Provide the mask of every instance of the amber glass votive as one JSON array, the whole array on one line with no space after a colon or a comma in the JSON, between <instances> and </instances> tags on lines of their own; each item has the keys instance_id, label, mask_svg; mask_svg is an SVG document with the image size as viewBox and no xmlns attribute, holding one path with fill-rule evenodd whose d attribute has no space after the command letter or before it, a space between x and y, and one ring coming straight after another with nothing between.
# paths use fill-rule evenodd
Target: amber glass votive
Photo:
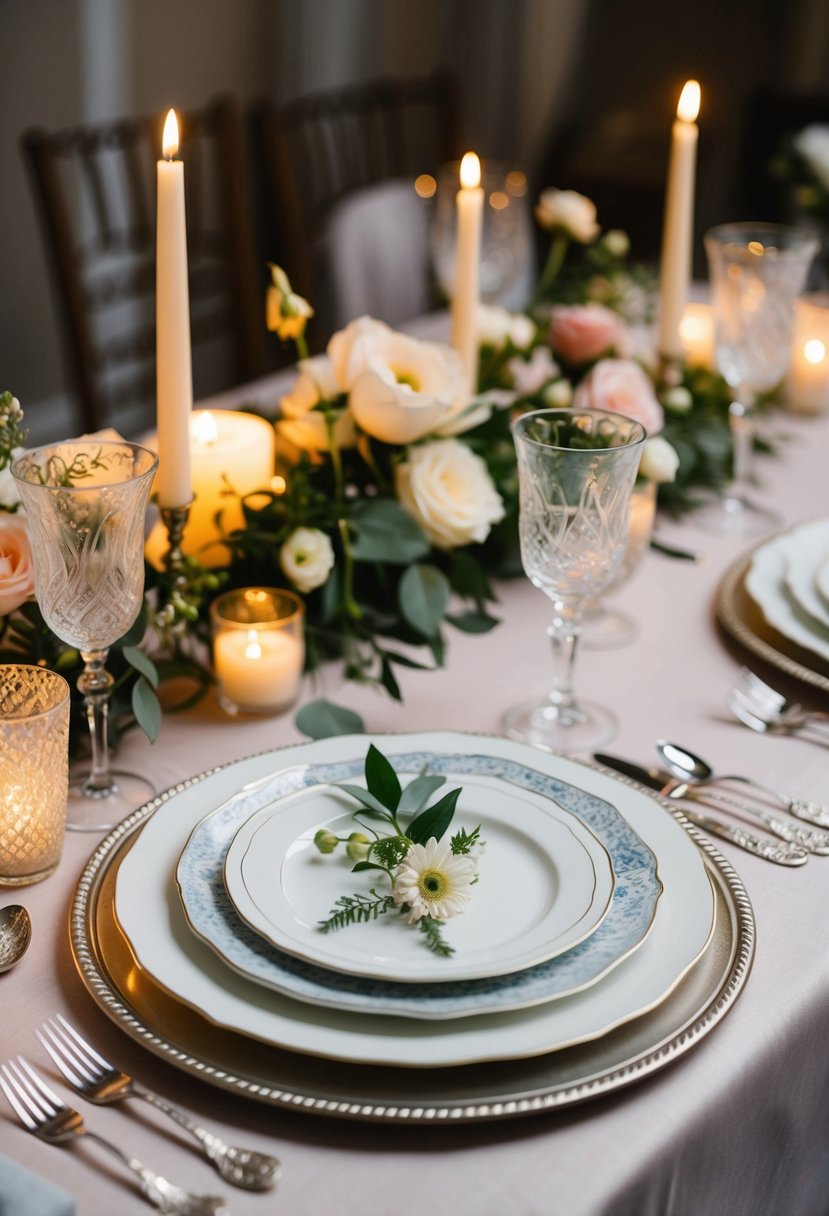
<instances>
[{"instance_id":1,"label":"amber glass votive","mask_svg":"<svg viewBox=\"0 0 829 1216\"><path fill-rule=\"evenodd\" d=\"M68 743L70 692L67 682L58 674L35 665L0 665L0 885L22 885L37 882L52 873L60 859L65 828L68 787Z\"/></svg>"},{"instance_id":2,"label":"amber glass votive","mask_svg":"<svg viewBox=\"0 0 829 1216\"><path fill-rule=\"evenodd\" d=\"M304 662L304 604L300 597L287 590L263 587L252 587L230 591L218 597L211 606L211 616L215 673L219 689L219 702L226 713L266 715L277 714L289 708L298 698Z\"/></svg>"}]
</instances>

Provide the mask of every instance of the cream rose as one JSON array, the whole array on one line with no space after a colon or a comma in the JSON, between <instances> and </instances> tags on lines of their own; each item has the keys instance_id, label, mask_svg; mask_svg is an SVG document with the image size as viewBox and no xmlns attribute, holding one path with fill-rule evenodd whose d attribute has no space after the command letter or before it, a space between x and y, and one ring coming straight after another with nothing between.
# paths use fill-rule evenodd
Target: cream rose
<instances>
[{"instance_id":1,"label":"cream rose","mask_svg":"<svg viewBox=\"0 0 829 1216\"><path fill-rule=\"evenodd\" d=\"M619 359L607 359L599 361L575 391L574 406L579 409L592 408L620 413L641 423L649 435L659 432L663 427L664 415L651 381L639 365L631 360Z\"/></svg>"},{"instance_id":2,"label":"cream rose","mask_svg":"<svg viewBox=\"0 0 829 1216\"><path fill-rule=\"evenodd\" d=\"M34 592L34 576L28 530L22 518L6 514L0 514L0 616L8 615L26 601Z\"/></svg>"},{"instance_id":3,"label":"cream rose","mask_svg":"<svg viewBox=\"0 0 829 1216\"><path fill-rule=\"evenodd\" d=\"M16 482L11 471L10 464L19 457L24 449L19 447L12 450L10 454L10 463L8 467L0 471L0 509L7 511L17 506L20 500Z\"/></svg>"},{"instance_id":4,"label":"cream rose","mask_svg":"<svg viewBox=\"0 0 829 1216\"><path fill-rule=\"evenodd\" d=\"M332 337L327 349L333 373L341 391L348 392L350 409L358 426L370 436L388 444L405 445L430 434L455 434L479 424L490 415L486 405L471 406L466 379L459 355L447 345L416 340L368 317L361 317Z\"/></svg>"},{"instance_id":5,"label":"cream rose","mask_svg":"<svg viewBox=\"0 0 829 1216\"><path fill-rule=\"evenodd\" d=\"M499 350L509 342L517 349L522 350L530 346L536 334L536 327L530 317L522 313L513 313L502 307L479 304L476 315L478 338L480 345L489 345Z\"/></svg>"},{"instance_id":6,"label":"cream rose","mask_svg":"<svg viewBox=\"0 0 829 1216\"><path fill-rule=\"evenodd\" d=\"M550 326L550 343L554 351L572 364L581 364L595 359L612 349L621 350L625 341L625 327L619 315L597 302L583 305L560 306L553 309Z\"/></svg>"},{"instance_id":7,"label":"cream rose","mask_svg":"<svg viewBox=\"0 0 829 1216\"><path fill-rule=\"evenodd\" d=\"M290 394L280 398L282 420L277 424L280 434L301 449L313 451L329 451L329 428L324 411L315 408L321 401L335 401L341 394L328 359L324 354L298 362L299 375ZM352 447L356 442L356 429L350 412L347 408L330 411L334 420L332 432L335 446L339 448Z\"/></svg>"},{"instance_id":8,"label":"cream rose","mask_svg":"<svg viewBox=\"0 0 829 1216\"><path fill-rule=\"evenodd\" d=\"M600 232L600 227L596 219L596 208L592 200L572 190L561 190L549 188L542 192L535 210L536 218L541 226L550 230L559 229L563 230L574 239L585 244L594 241Z\"/></svg>"},{"instance_id":9,"label":"cream rose","mask_svg":"<svg viewBox=\"0 0 829 1216\"><path fill-rule=\"evenodd\" d=\"M643 446L638 473L643 477L657 483L665 483L675 481L679 465L679 457L674 447L662 437L657 435L648 439Z\"/></svg>"},{"instance_id":10,"label":"cream rose","mask_svg":"<svg viewBox=\"0 0 829 1216\"><path fill-rule=\"evenodd\" d=\"M326 582L335 560L333 547L329 538L324 532L314 528L301 527L294 530L280 549L279 560L282 570L299 592L308 593Z\"/></svg>"},{"instance_id":11,"label":"cream rose","mask_svg":"<svg viewBox=\"0 0 829 1216\"><path fill-rule=\"evenodd\" d=\"M430 541L439 548L447 549L485 540L492 525L504 517L504 505L489 475L485 462L460 441L445 438L410 448L406 462L398 466L396 473L397 496L404 508L423 529Z\"/></svg>"}]
</instances>

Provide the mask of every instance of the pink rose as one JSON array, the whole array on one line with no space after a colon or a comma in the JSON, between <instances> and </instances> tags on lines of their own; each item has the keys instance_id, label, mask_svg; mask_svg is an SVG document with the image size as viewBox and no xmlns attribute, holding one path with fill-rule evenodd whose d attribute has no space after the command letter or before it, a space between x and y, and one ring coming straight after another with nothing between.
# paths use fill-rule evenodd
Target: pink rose
<instances>
[{"instance_id":1,"label":"pink rose","mask_svg":"<svg viewBox=\"0 0 829 1216\"><path fill-rule=\"evenodd\" d=\"M649 435L661 431L664 420L663 410L656 396L652 382L638 363L625 359L605 359L596 364L578 387L574 400L574 407L579 409L592 408L620 413L641 423Z\"/></svg>"},{"instance_id":2,"label":"pink rose","mask_svg":"<svg viewBox=\"0 0 829 1216\"><path fill-rule=\"evenodd\" d=\"M34 578L29 538L27 528L23 520L13 515L0 513L0 616L8 615L21 605L34 591Z\"/></svg>"},{"instance_id":3,"label":"pink rose","mask_svg":"<svg viewBox=\"0 0 829 1216\"><path fill-rule=\"evenodd\" d=\"M601 304L590 303L585 305L560 306L553 309L550 330L550 343L554 351L573 364L581 364L597 358L612 349L621 350L625 339L625 328L619 316Z\"/></svg>"}]
</instances>

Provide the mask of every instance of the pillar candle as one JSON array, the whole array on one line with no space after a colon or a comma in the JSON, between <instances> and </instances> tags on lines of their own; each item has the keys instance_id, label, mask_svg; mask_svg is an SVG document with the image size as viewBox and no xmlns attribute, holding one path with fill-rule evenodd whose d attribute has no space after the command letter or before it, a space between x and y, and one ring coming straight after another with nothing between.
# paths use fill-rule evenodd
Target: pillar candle
<instances>
[{"instance_id":1,"label":"pillar candle","mask_svg":"<svg viewBox=\"0 0 829 1216\"><path fill-rule=\"evenodd\" d=\"M789 370L786 386L786 403L795 413L816 414L829 410L829 294L816 293L797 300L795 304L794 332Z\"/></svg>"},{"instance_id":2,"label":"pillar candle","mask_svg":"<svg viewBox=\"0 0 829 1216\"><path fill-rule=\"evenodd\" d=\"M690 302L683 311L679 332L681 344L686 361L691 366L702 367L712 370L715 365L715 340L713 311L710 305L700 302Z\"/></svg>"},{"instance_id":3,"label":"pillar candle","mask_svg":"<svg viewBox=\"0 0 829 1216\"><path fill-rule=\"evenodd\" d=\"M460 171L461 187L456 196L457 232L455 280L452 309L452 343L462 359L471 395L477 390L478 354L477 314L479 294L480 252L483 215L484 192L480 185L481 172L479 158L470 151L463 158Z\"/></svg>"},{"instance_id":4,"label":"pillar candle","mask_svg":"<svg viewBox=\"0 0 829 1216\"><path fill-rule=\"evenodd\" d=\"M157 412L159 465L157 492L160 505L172 508L184 505L191 499L189 425L192 408L192 368L183 162L174 158L178 150L178 127L174 111L170 110L164 127L163 146L164 159L157 163L156 351L157 357Z\"/></svg>"},{"instance_id":5,"label":"pillar candle","mask_svg":"<svg viewBox=\"0 0 829 1216\"><path fill-rule=\"evenodd\" d=\"M695 176L698 136L696 121L700 104L700 87L696 81L688 81L682 90L672 131L666 194L660 273L659 351L663 356L676 359L682 356L680 325L687 300L689 283L691 275Z\"/></svg>"}]
</instances>

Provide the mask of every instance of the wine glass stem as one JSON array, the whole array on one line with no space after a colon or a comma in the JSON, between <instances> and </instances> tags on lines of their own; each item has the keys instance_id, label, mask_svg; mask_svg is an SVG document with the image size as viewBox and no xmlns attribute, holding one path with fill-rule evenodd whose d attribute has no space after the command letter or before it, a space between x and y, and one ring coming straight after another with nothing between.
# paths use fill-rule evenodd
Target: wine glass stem
<instances>
[{"instance_id":1,"label":"wine glass stem","mask_svg":"<svg viewBox=\"0 0 829 1216\"><path fill-rule=\"evenodd\" d=\"M84 697L86 714L89 727L91 744L91 770L83 786L84 793L91 796L104 796L113 789L115 783L109 771L109 761L107 733L109 698L114 681L105 666L109 649L81 653L85 666L77 682L77 687Z\"/></svg>"},{"instance_id":2,"label":"wine glass stem","mask_svg":"<svg viewBox=\"0 0 829 1216\"><path fill-rule=\"evenodd\" d=\"M742 390L737 400L733 401L729 407L729 421L733 446L733 465L732 480L727 492L729 498L742 500L747 497L751 482L751 474L753 462L753 444L754 432L752 395Z\"/></svg>"},{"instance_id":3,"label":"wine glass stem","mask_svg":"<svg viewBox=\"0 0 829 1216\"><path fill-rule=\"evenodd\" d=\"M547 631L551 641L553 661L553 676L549 699L560 715L566 717L576 709L576 702L573 688L573 672L576 648L581 626L581 609L560 601L553 601L555 616Z\"/></svg>"}]
</instances>

